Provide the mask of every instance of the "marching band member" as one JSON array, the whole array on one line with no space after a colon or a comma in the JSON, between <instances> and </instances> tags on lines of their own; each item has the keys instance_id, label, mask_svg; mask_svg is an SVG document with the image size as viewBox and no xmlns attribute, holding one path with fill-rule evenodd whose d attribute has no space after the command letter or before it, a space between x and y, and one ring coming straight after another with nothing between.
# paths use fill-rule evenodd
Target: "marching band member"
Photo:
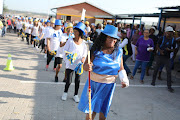
<instances>
[{"instance_id":1,"label":"marching band member","mask_svg":"<svg viewBox=\"0 0 180 120\"><path fill-rule=\"evenodd\" d=\"M116 84L115 81L119 74L120 81L121 79L122 88L128 87L129 85L129 81L127 77L126 71L124 70L123 63L123 53L122 49L118 45L118 41L119 37L117 35L118 29L115 27L111 25L106 25L105 29L101 33L99 37L96 40L94 44L91 49L91 62L92 63L88 64L87 58L85 63L84 64L84 70L87 71L91 71L91 101L92 119L94 119L97 112L99 115L100 120L105 120L109 111L112 100L112 99ZM89 111L88 92L88 80L87 80L82 93L79 105L78 104L78 109L83 112L86 113L86 120L89 120L89 114L88 116Z\"/></svg>"},{"instance_id":2,"label":"marching band member","mask_svg":"<svg viewBox=\"0 0 180 120\"><path fill-rule=\"evenodd\" d=\"M64 50L66 53L67 54L63 56L66 64L66 71L67 77L64 92L62 96L62 100L67 100L67 93L70 85L72 81L73 72L74 72L77 66L77 65L82 64L85 62L85 59L87 55L87 47L83 39L83 38L85 34L85 30L86 26L81 22L79 22L74 28L74 32L75 38L69 38L64 47ZM78 91L79 90L80 78L81 75L76 72L75 79L75 90L73 98L75 102L79 102ZM68 55L70 59L72 60L68 59Z\"/></svg>"},{"instance_id":3,"label":"marching band member","mask_svg":"<svg viewBox=\"0 0 180 120\"><path fill-rule=\"evenodd\" d=\"M61 21L62 20L56 20L55 22L55 26L54 28L49 30L49 32L47 36L47 58L46 71L48 70L49 64L54 56L55 56L60 43L60 39L62 35L63 34L61 30L61 24L62 26ZM54 65L54 71L56 71L57 62L57 58L55 58Z\"/></svg>"},{"instance_id":4,"label":"marching band member","mask_svg":"<svg viewBox=\"0 0 180 120\"><path fill-rule=\"evenodd\" d=\"M73 30L73 26L72 23L69 23L66 28L65 30L66 34L65 32L61 37L60 46L58 48L56 58L57 56L57 62L58 66L57 66L55 78L55 82L58 82L58 74L62 66L63 54L64 51L63 50L66 43L69 38L74 38ZM64 81L66 78L66 71L65 74L65 78ZM63 25L62 22L61 25Z\"/></svg>"}]
</instances>

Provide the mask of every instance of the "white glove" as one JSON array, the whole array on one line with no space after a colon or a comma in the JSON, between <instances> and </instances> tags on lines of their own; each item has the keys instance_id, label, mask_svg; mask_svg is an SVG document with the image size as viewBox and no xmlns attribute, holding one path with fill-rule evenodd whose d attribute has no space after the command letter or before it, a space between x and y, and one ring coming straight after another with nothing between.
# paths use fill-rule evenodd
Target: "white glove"
<instances>
[{"instance_id":1,"label":"white glove","mask_svg":"<svg viewBox=\"0 0 180 120\"><path fill-rule=\"evenodd\" d=\"M129 79L128 78L125 70L122 70L118 73L120 81L125 83L126 84L126 88L125 86L126 89L129 85Z\"/></svg>"}]
</instances>

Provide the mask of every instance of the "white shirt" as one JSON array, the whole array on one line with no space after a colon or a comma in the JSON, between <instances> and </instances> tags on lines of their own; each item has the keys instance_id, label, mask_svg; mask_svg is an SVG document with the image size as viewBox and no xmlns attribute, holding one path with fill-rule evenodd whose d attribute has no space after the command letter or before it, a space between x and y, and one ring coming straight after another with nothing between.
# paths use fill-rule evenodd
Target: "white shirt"
<instances>
[{"instance_id":1,"label":"white shirt","mask_svg":"<svg viewBox=\"0 0 180 120\"><path fill-rule=\"evenodd\" d=\"M32 24L26 23L25 26L26 28L25 33L31 34L31 30L33 26ZM30 29L29 30L29 28L30 28Z\"/></svg>"},{"instance_id":2,"label":"white shirt","mask_svg":"<svg viewBox=\"0 0 180 120\"><path fill-rule=\"evenodd\" d=\"M17 24L17 28L19 31L22 27L21 26L21 21L19 22L18 20Z\"/></svg>"},{"instance_id":3,"label":"white shirt","mask_svg":"<svg viewBox=\"0 0 180 120\"><path fill-rule=\"evenodd\" d=\"M65 61L66 65L66 69L69 69L74 70L79 63L81 63L82 58L85 57L86 59L87 53L87 47L85 43L86 42L83 42L79 45L78 45L74 42L73 38L72 38L68 39L68 40L64 47L64 51L71 52L73 53L77 53L77 57L74 63L71 65L69 60L66 59L65 52L64 52L64 56L63 57Z\"/></svg>"},{"instance_id":4,"label":"white shirt","mask_svg":"<svg viewBox=\"0 0 180 120\"><path fill-rule=\"evenodd\" d=\"M57 30L51 29L48 34L47 37L48 38L50 38L50 50L53 51L57 51L60 44L60 39L62 35L63 34L61 30Z\"/></svg>"},{"instance_id":5,"label":"white shirt","mask_svg":"<svg viewBox=\"0 0 180 120\"><path fill-rule=\"evenodd\" d=\"M42 36L45 32L45 27L43 26L41 26L41 31L40 35ZM44 37L44 35L42 39L46 38Z\"/></svg>"},{"instance_id":6,"label":"white shirt","mask_svg":"<svg viewBox=\"0 0 180 120\"><path fill-rule=\"evenodd\" d=\"M32 35L35 36L39 36L39 32L38 29L39 31L39 26L33 26L33 28Z\"/></svg>"},{"instance_id":7,"label":"white shirt","mask_svg":"<svg viewBox=\"0 0 180 120\"><path fill-rule=\"evenodd\" d=\"M70 38L72 38L70 37L74 38L74 34L72 34L72 36L66 34L68 33L65 33L61 36L60 41L60 42L64 43L65 42ZM63 58L64 46L62 47L59 46L57 52L56 57L60 57Z\"/></svg>"},{"instance_id":8,"label":"white shirt","mask_svg":"<svg viewBox=\"0 0 180 120\"><path fill-rule=\"evenodd\" d=\"M86 26L86 29L88 33L91 32L91 29L89 25L87 28Z\"/></svg>"},{"instance_id":9,"label":"white shirt","mask_svg":"<svg viewBox=\"0 0 180 120\"><path fill-rule=\"evenodd\" d=\"M46 46L47 44L47 35L49 34L49 30L52 28L49 26L47 26L44 31L45 44Z\"/></svg>"},{"instance_id":10,"label":"white shirt","mask_svg":"<svg viewBox=\"0 0 180 120\"><path fill-rule=\"evenodd\" d=\"M126 44L127 46L128 42L128 39L126 37L123 41L121 40L120 39L119 47L124 48Z\"/></svg>"},{"instance_id":11,"label":"white shirt","mask_svg":"<svg viewBox=\"0 0 180 120\"><path fill-rule=\"evenodd\" d=\"M98 34L99 36L102 31L101 29L96 29L96 31Z\"/></svg>"}]
</instances>

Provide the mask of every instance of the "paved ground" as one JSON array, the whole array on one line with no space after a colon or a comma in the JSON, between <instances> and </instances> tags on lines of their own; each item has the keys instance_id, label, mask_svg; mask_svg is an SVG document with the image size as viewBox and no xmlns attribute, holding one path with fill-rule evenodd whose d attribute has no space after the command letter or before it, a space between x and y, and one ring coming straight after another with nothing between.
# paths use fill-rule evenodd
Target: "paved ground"
<instances>
[{"instance_id":1,"label":"paved ground","mask_svg":"<svg viewBox=\"0 0 180 120\"><path fill-rule=\"evenodd\" d=\"M23 42L18 39L15 34L7 34L7 36L3 38L0 38L0 120L84 120L85 114L81 112L76 108L78 104L74 102L72 98L74 91L74 85L71 85L69 90L68 99L67 101L62 101L61 98L64 88L64 83L60 82L57 84L53 82L55 73L52 70L53 63L51 61L51 65L49 71L44 71L46 61L41 53L37 53L31 46L26 45L26 42ZM141 85L139 82L140 75L138 72L134 80L130 80L130 87L126 89L122 89L119 84L119 80L115 91L111 108L107 118L107 120L180 120L180 76L178 72L173 72L173 85L175 89L175 93L168 93L166 86L166 73L163 73L163 81L156 80L158 86L154 87L150 86L151 81L151 77L145 77L145 84ZM8 71L2 71L5 67L8 53L12 54L13 63L15 70L10 72ZM80 96L85 82L87 78L87 73L84 73L81 78L81 84L79 92L79 96ZM64 65L59 75L59 81L62 81L64 77ZM128 64L132 71L134 64L129 59ZM179 67L176 64L175 68ZM98 120L98 115L95 119ZM152 70L151 73L152 76Z\"/></svg>"}]
</instances>

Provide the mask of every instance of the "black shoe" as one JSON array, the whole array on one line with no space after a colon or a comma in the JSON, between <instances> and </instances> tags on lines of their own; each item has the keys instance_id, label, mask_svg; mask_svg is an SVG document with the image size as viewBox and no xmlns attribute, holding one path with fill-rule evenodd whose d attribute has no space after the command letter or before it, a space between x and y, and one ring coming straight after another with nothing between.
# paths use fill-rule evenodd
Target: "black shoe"
<instances>
[{"instance_id":1,"label":"black shoe","mask_svg":"<svg viewBox=\"0 0 180 120\"><path fill-rule=\"evenodd\" d=\"M62 81L66 83L66 79L65 79Z\"/></svg>"},{"instance_id":2,"label":"black shoe","mask_svg":"<svg viewBox=\"0 0 180 120\"><path fill-rule=\"evenodd\" d=\"M55 82L58 82L58 78L59 77L55 76Z\"/></svg>"},{"instance_id":3,"label":"black shoe","mask_svg":"<svg viewBox=\"0 0 180 120\"><path fill-rule=\"evenodd\" d=\"M174 93L174 89L170 87L169 89L168 87L168 91L172 93Z\"/></svg>"},{"instance_id":4,"label":"black shoe","mask_svg":"<svg viewBox=\"0 0 180 120\"><path fill-rule=\"evenodd\" d=\"M152 86L155 86L155 83L151 83Z\"/></svg>"},{"instance_id":5,"label":"black shoe","mask_svg":"<svg viewBox=\"0 0 180 120\"><path fill-rule=\"evenodd\" d=\"M131 76L132 73L130 72L126 74L128 75L126 76Z\"/></svg>"}]
</instances>

